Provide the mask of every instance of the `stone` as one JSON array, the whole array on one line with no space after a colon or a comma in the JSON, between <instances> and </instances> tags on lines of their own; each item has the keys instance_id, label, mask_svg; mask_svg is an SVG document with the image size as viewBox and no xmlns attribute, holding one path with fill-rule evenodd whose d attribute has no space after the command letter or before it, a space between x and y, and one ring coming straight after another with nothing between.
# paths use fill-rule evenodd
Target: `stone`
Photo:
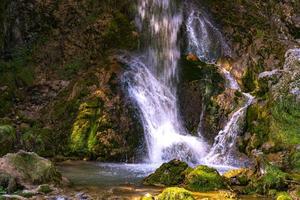
<instances>
[{"instance_id":1,"label":"stone","mask_svg":"<svg viewBox=\"0 0 300 200\"><path fill-rule=\"evenodd\" d=\"M191 171L186 177L185 181L184 181L186 188L192 191L210 191L227 188L226 187L226 180L219 174L217 170L204 165L200 165Z\"/></svg>"},{"instance_id":2,"label":"stone","mask_svg":"<svg viewBox=\"0 0 300 200\"><path fill-rule=\"evenodd\" d=\"M254 176L254 172L250 169L242 168L238 169L234 169L227 172L223 175L225 178L229 180L230 185L235 185L244 186L248 184L251 180L252 176Z\"/></svg>"},{"instance_id":3,"label":"stone","mask_svg":"<svg viewBox=\"0 0 300 200\"><path fill-rule=\"evenodd\" d=\"M185 176L184 172L188 169L188 165L185 163L179 160L172 160L171 162L165 163L158 168L155 172L144 179L143 184L147 185L166 186L171 186L178 185L184 181Z\"/></svg>"},{"instance_id":4,"label":"stone","mask_svg":"<svg viewBox=\"0 0 300 200\"><path fill-rule=\"evenodd\" d=\"M34 153L26 152L21 150L17 153L13 154L8 154L0 159L0 171L9 174L17 179L20 184L29 189L32 185L51 183L58 184L61 182L62 178L61 174L57 170L51 161L41 157Z\"/></svg>"},{"instance_id":5,"label":"stone","mask_svg":"<svg viewBox=\"0 0 300 200\"><path fill-rule=\"evenodd\" d=\"M186 56L186 60L192 62L196 62L200 61L198 57L195 55L191 53L190 53Z\"/></svg>"}]
</instances>

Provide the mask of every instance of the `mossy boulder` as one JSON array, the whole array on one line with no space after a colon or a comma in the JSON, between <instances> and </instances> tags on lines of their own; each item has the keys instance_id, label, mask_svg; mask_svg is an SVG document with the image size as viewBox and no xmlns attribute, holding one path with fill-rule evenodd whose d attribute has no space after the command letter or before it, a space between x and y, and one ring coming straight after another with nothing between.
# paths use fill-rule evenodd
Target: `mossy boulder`
<instances>
[{"instance_id":1,"label":"mossy boulder","mask_svg":"<svg viewBox=\"0 0 300 200\"><path fill-rule=\"evenodd\" d=\"M57 170L51 161L41 157L36 154L23 151L19 151L18 153L12 154L8 154L0 159L0 171L9 174L17 179L21 185L27 187L31 185L51 183L57 184L61 182L62 178L61 174Z\"/></svg>"},{"instance_id":2,"label":"mossy boulder","mask_svg":"<svg viewBox=\"0 0 300 200\"><path fill-rule=\"evenodd\" d=\"M16 138L15 130L12 126L8 125L0 125L0 147L1 145L0 152L0 156L2 156L9 152L13 149L13 146L15 142Z\"/></svg>"},{"instance_id":3,"label":"mossy boulder","mask_svg":"<svg viewBox=\"0 0 300 200\"><path fill-rule=\"evenodd\" d=\"M147 185L166 186L172 186L181 184L184 180L185 176L185 171L189 168L187 164L186 163L179 160L173 160L169 162L162 164L155 172L144 179L143 184Z\"/></svg>"},{"instance_id":4,"label":"mossy boulder","mask_svg":"<svg viewBox=\"0 0 300 200\"><path fill-rule=\"evenodd\" d=\"M186 188L193 191L210 191L215 190L222 189L226 188L226 180L220 175L216 169L208 167L209 166L200 165L193 170L186 176L185 183Z\"/></svg>"},{"instance_id":5,"label":"mossy boulder","mask_svg":"<svg viewBox=\"0 0 300 200\"><path fill-rule=\"evenodd\" d=\"M166 188L162 193L157 196L157 200L195 200L191 192L183 188L175 187L169 187L171 188Z\"/></svg>"},{"instance_id":6,"label":"mossy boulder","mask_svg":"<svg viewBox=\"0 0 300 200\"><path fill-rule=\"evenodd\" d=\"M293 200L293 198L286 192L281 192L276 195L276 200Z\"/></svg>"},{"instance_id":7,"label":"mossy boulder","mask_svg":"<svg viewBox=\"0 0 300 200\"><path fill-rule=\"evenodd\" d=\"M229 180L230 185L234 185L245 186L249 183L255 174L254 175L254 171L244 168L240 168L242 169L234 169L227 172L223 175L225 178Z\"/></svg>"}]
</instances>

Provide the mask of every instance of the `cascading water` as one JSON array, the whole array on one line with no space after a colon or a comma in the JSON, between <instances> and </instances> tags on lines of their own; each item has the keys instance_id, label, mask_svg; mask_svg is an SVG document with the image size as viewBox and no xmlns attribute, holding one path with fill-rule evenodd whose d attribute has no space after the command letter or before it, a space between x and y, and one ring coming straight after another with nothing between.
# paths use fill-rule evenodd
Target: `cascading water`
<instances>
[{"instance_id":1,"label":"cascading water","mask_svg":"<svg viewBox=\"0 0 300 200\"><path fill-rule=\"evenodd\" d=\"M214 25L210 20L207 14L203 10L193 3L189 1L186 1L186 14L187 18L186 20L187 44L187 53L193 53L198 56L202 60L208 62L215 62L219 57L223 56L227 56L231 54L230 49L223 37L222 34Z\"/></svg>"},{"instance_id":2,"label":"cascading water","mask_svg":"<svg viewBox=\"0 0 300 200\"><path fill-rule=\"evenodd\" d=\"M230 49L223 38L221 33L210 21L208 16L201 9L197 10L195 5L190 2L186 1L184 6L182 1L170 0L138 0L138 9L137 24L142 34L142 43L140 53L134 56L124 56L120 59L129 66L129 70L123 75L123 81L128 91L129 96L133 99L139 109L144 127L145 136L148 152L149 162L154 163L159 163L176 158L194 164L204 163L209 164L228 165L233 164L231 157L236 138L239 132L240 128L238 123L253 100L252 96L248 94L244 94L246 101L245 105L233 114L224 129L220 131L211 150L208 153L208 147L201 135L201 123L203 120L204 112L201 113L197 137L189 135L184 127L178 114L177 96L178 72L177 68L180 55L180 49L178 43L178 37L181 26L185 21L187 37L187 53L194 53L202 60L213 63L220 57L230 55ZM240 90L237 83L228 71L223 70L223 74L227 81L227 87L236 90Z\"/></svg>"},{"instance_id":3,"label":"cascading water","mask_svg":"<svg viewBox=\"0 0 300 200\"><path fill-rule=\"evenodd\" d=\"M223 56L230 56L230 50L221 33L210 21L204 11L194 9L195 5L189 3L187 11L187 19L186 26L188 41L187 39L188 53L193 53L198 56L202 60L208 62L215 62L219 58ZM212 147L207 155L202 161L209 165L229 165L240 166L235 156L236 149L234 147L236 143L236 139L241 130L241 123L244 119L245 113L248 107L253 101L254 97L247 93L243 93L246 100L244 105L233 114L223 130L219 132ZM221 69L222 72L226 80L226 87L232 89L241 91L237 82L227 70ZM201 130L201 121L203 113L201 113L199 126L198 130ZM201 134L201 131L197 132Z\"/></svg>"},{"instance_id":4,"label":"cascading water","mask_svg":"<svg viewBox=\"0 0 300 200\"><path fill-rule=\"evenodd\" d=\"M124 74L123 80L128 90L129 94L136 103L141 113L150 162L155 163L159 163L176 158L190 163L199 164L206 153L206 144L201 138L192 136L187 133L181 122L178 112L176 90L178 80L177 67L180 54L180 50L177 37L182 23L182 8L181 1L169 0L138 0L138 7L139 15L137 20L143 35L142 53L132 58L122 59L131 69Z\"/></svg>"}]
</instances>

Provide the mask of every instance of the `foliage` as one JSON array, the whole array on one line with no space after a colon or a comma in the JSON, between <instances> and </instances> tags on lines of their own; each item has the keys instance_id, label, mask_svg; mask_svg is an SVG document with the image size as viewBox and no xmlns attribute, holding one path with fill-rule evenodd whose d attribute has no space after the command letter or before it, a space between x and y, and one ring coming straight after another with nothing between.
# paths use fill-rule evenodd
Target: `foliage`
<instances>
[{"instance_id":1,"label":"foliage","mask_svg":"<svg viewBox=\"0 0 300 200\"><path fill-rule=\"evenodd\" d=\"M15 129L10 125L0 125L0 142L1 146L0 151L0 156L2 156L9 152L13 149L13 146L16 140L16 136Z\"/></svg>"}]
</instances>

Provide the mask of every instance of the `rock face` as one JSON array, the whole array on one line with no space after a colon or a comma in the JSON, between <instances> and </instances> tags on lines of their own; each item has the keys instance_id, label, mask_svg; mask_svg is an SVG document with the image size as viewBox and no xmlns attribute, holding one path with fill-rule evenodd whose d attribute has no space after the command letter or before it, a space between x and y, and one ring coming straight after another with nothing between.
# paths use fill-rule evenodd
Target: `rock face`
<instances>
[{"instance_id":1,"label":"rock face","mask_svg":"<svg viewBox=\"0 0 300 200\"><path fill-rule=\"evenodd\" d=\"M171 186L178 185L182 183L185 177L185 173L188 169L189 168L187 164L178 160L172 160L171 162L165 163L158 168L155 172L144 179L143 184L147 185L166 186Z\"/></svg>"},{"instance_id":2,"label":"rock face","mask_svg":"<svg viewBox=\"0 0 300 200\"><path fill-rule=\"evenodd\" d=\"M49 157L61 154L65 156L76 156L109 161L135 161L144 151L140 150L143 145L143 129L132 105L124 93L119 81L123 69L115 60L116 51L121 49L128 50L137 48L138 38L133 21L132 1L102 1L96 2L92 0L81 2L65 0L61 1L23 1L17 0L9 1L5 0L0 3L0 29L5 31L0 33L0 118L8 118L18 134L15 147L36 152L40 155Z\"/></svg>"},{"instance_id":3,"label":"rock face","mask_svg":"<svg viewBox=\"0 0 300 200\"><path fill-rule=\"evenodd\" d=\"M226 187L226 183L224 178L220 175L216 169L208 167L208 166L201 165L189 172L185 179L184 183L185 183L187 189L194 191L210 191L227 188Z\"/></svg>"},{"instance_id":4,"label":"rock face","mask_svg":"<svg viewBox=\"0 0 300 200\"><path fill-rule=\"evenodd\" d=\"M8 189L12 183L10 182L16 179L18 184L24 186L25 188L29 188L33 185L48 183L59 184L62 179L61 175L50 161L41 157L34 153L30 153L22 151L17 152L19 153L13 154L8 154L0 159L0 172L1 176L6 176L4 175L9 174L9 178Z\"/></svg>"},{"instance_id":5,"label":"rock face","mask_svg":"<svg viewBox=\"0 0 300 200\"><path fill-rule=\"evenodd\" d=\"M212 64L207 64L199 60L196 56L192 55L188 55L186 59L185 57L182 62L182 81L179 87L179 97L180 111L186 127L193 134L197 135L200 130L202 134L207 140L212 142L215 136L222 126L222 116L224 116L221 110L214 103L212 97L217 95L224 91L225 85L225 81L223 77L219 72L217 66ZM202 120L200 123L200 116L202 116ZM202 123L202 128L198 126Z\"/></svg>"}]
</instances>

